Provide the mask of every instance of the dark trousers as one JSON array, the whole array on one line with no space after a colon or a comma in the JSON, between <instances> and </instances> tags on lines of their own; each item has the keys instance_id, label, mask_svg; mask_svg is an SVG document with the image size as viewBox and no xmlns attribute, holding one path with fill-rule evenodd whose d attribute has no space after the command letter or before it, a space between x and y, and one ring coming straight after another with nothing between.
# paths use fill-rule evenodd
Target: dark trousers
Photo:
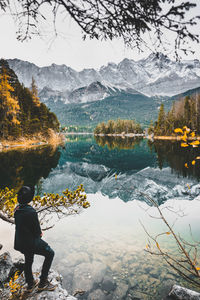
<instances>
[{"instance_id":1,"label":"dark trousers","mask_svg":"<svg viewBox=\"0 0 200 300\"><path fill-rule=\"evenodd\" d=\"M33 281L32 266L34 258L34 254L41 255L45 257L41 272L40 281L44 282L47 278L48 277L48 273L50 269L53 260L54 254L54 252L46 242L41 239L37 239L35 242L35 246L33 250L29 252L29 251L24 252L25 259L25 263L24 270L26 282L30 285L34 282Z\"/></svg>"}]
</instances>

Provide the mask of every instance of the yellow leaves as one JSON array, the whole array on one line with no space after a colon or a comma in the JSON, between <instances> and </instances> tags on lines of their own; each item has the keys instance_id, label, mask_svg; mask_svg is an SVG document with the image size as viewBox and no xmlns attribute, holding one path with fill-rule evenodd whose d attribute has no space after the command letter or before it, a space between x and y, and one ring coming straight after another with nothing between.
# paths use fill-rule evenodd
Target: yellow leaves
<instances>
[{"instance_id":1,"label":"yellow leaves","mask_svg":"<svg viewBox=\"0 0 200 300\"><path fill-rule=\"evenodd\" d=\"M184 125L183 130L184 131L187 133L191 132L190 131L190 127L189 129L186 125L185 127Z\"/></svg>"},{"instance_id":2,"label":"yellow leaves","mask_svg":"<svg viewBox=\"0 0 200 300\"><path fill-rule=\"evenodd\" d=\"M146 249L149 249L150 248L149 244L146 244Z\"/></svg>"},{"instance_id":3,"label":"yellow leaves","mask_svg":"<svg viewBox=\"0 0 200 300\"><path fill-rule=\"evenodd\" d=\"M195 132L191 132L190 136L193 137L195 137Z\"/></svg>"},{"instance_id":4,"label":"yellow leaves","mask_svg":"<svg viewBox=\"0 0 200 300\"><path fill-rule=\"evenodd\" d=\"M172 233L170 232L166 232L166 235L170 235Z\"/></svg>"},{"instance_id":5,"label":"yellow leaves","mask_svg":"<svg viewBox=\"0 0 200 300\"><path fill-rule=\"evenodd\" d=\"M156 244L156 245L159 250L161 250L159 245L157 241Z\"/></svg>"},{"instance_id":6,"label":"yellow leaves","mask_svg":"<svg viewBox=\"0 0 200 300\"><path fill-rule=\"evenodd\" d=\"M17 119L17 117L16 117L19 112L20 107L17 99L11 95L11 91L12 93L14 90L14 88L10 85L9 80L10 76L5 73L5 70L3 74L0 74L0 92L1 100L2 100L5 107L7 107L7 109L5 111L5 115L11 117L12 117L11 122L15 124L15 125L19 125L20 123Z\"/></svg>"},{"instance_id":7,"label":"yellow leaves","mask_svg":"<svg viewBox=\"0 0 200 300\"><path fill-rule=\"evenodd\" d=\"M186 143L181 143L181 147L187 147L190 146Z\"/></svg>"},{"instance_id":8,"label":"yellow leaves","mask_svg":"<svg viewBox=\"0 0 200 300\"><path fill-rule=\"evenodd\" d=\"M199 271L200 269L200 267L196 267L196 270Z\"/></svg>"},{"instance_id":9,"label":"yellow leaves","mask_svg":"<svg viewBox=\"0 0 200 300\"><path fill-rule=\"evenodd\" d=\"M188 188L189 190L190 188L189 184L186 184Z\"/></svg>"},{"instance_id":10,"label":"yellow leaves","mask_svg":"<svg viewBox=\"0 0 200 300\"><path fill-rule=\"evenodd\" d=\"M187 142L187 136L185 135L183 136L182 136L179 138L185 142Z\"/></svg>"},{"instance_id":11,"label":"yellow leaves","mask_svg":"<svg viewBox=\"0 0 200 300\"><path fill-rule=\"evenodd\" d=\"M200 158L200 156L196 157L196 160L199 160Z\"/></svg>"},{"instance_id":12,"label":"yellow leaves","mask_svg":"<svg viewBox=\"0 0 200 300\"><path fill-rule=\"evenodd\" d=\"M183 135L183 130L181 128L178 128L174 129L174 132L177 133L182 133Z\"/></svg>"},{"instance_id":13,"label":"yellow leaves","mask_svg":"<svg viewBox=\"0 0 200 300\"><path fill-rule=\"evenodd\" d=\"M117 180L117 174L115 174L115 180Z\"/></svg>"},{"instance_id":14,"label":"yellow leaves","mask_svg":"<svg viewBox=\"0 0 200 300\"><path fill-rule=\"evenodd\" d=\"M52 193L45 193L43 197L39 196L35 196L32 202L32 206L37 210L51 208L51 212L64 213L68 214L67 212L69 208L71 213L76 213L82 208L87 208L91 205L87 200L87 196L84 192L83 184L82 184L73 192L66 189L61 195ZM15 208L18 203L17 200L17 196L16 191L6 188L2 190L0 188L0 210L5 216L9 218L13 217Z\"/></svg>"},{"instance_id":15,"label":"yellow leaves","mask_svg":"<svg viewBox=\"0 0 200 300\"><path fill-rule=\"evenodd\" d=\"M194 145L199 145L200 143L198 140L191 142L190 145L194 146L192 145L196 146Z\"/></svg>"},{"instance_id":16,"label":"yellow leaves","mask_svg":"<svg viewBox=\"0 0 200 300\"><path fill-rule=\"evenodd\" d=\"M20 283L17 282L17 280L19 277L19 271L16 271L13 277L12 276L9 282L10 293L11 292L13 294L15 294L21 290L21 286Z\"/></svg>"},{"instance_id":17,"label":"yellow leaves","mask_svg":"<svg viewBox=\"0 0 200 300\"><path fill-rule=\"evenodd\" d=\"M191 162L192 163L190 164L194 166L196 163L196 161L194 160ZM183 165L187 168L189 168L188 163L186 163Z\"/></svg>"}]
</instances>

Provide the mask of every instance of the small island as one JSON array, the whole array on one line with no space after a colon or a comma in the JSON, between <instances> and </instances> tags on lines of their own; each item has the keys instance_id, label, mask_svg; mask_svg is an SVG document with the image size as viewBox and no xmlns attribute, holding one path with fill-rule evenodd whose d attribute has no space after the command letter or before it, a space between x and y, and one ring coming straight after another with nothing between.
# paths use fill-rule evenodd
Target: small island
<instances>
[{"instance_id":1,"label":"small island","mask_svg":"<svg viewBox=\"0 0 200 300\"><path fill-rule=\"evenodd\" d=\"M136 136L144 136L144 134L140 124L133 120L125 120L117 119L116 121L114 120L108 120L107 124L103 122L98 124L94 130L94 135L98 136L127 136L131 137Z\"/></svg>"}]
</instances>

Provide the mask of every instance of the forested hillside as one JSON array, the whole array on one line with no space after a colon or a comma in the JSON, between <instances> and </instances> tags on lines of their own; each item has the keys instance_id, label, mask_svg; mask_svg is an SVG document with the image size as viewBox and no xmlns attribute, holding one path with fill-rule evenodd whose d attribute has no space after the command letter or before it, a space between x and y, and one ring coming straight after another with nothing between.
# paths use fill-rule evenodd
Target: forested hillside
<instances>
[{"instance_id":1,"label":"forested hillside","mask_svg":"<svg viewBox=\"0 0 200 300\"><path fill-rule=\"evenodd\" d=\"M44 135L48 134L48 129L50 128L58 132L59 127L59 123L55 114L51 112L45 105L39 101L37 89L34 79L32 79L32 84L31 89L25 88L19 81L16 75L12 69L10 69L8 64L6 60L1 59L0 62L0 138L6 139L10 137L12 138L17 138L23 136L25 137L40 133Z\"/></svg>"},{"instance_id":2,"label":"forested hillside","mask_svg":"<svg viewBox=\"0 0 200 300\"><path fill-rule=\"evenodd\" d=\"M154 127L152 123L149 129L149 133L154 132L154 134L158 136L165 135L169 135L173 134L175 128L181 128L185 126L189 127L193 131L200 135L200 94L192 94L194 95L184 97L178 101L174 102L169 112L165 114L164 105L165 104L161 104L157 120Z\"/></svg>"}]
</instances>

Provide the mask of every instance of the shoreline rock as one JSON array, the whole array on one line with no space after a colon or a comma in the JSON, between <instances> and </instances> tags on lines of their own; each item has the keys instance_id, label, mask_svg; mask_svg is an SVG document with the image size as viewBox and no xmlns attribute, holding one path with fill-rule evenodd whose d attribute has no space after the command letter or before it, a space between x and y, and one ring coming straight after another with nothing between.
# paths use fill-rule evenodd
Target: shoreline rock
<instances>
[{"instance_id":1,"label":"shoreline rock","mask_svg":"<svg viewBox=\"0 0 200 300\"><path fill-rule=\"evenodd\" d=\"M169 294L169 297L173 297L173 299L180 300L200 300L200 293L194 291L180 286L178 285L173 285L172 289Z\"/></svg>"},{"instance_id":2,"label":"shoreline rock","mask_svg":"<svg viewBox=\"0 0 200 300\"><path fill-rule=\"evenodd\" d=\"M10 290L9 283L10 278L12 278L16 271L19 271L19 277L15 280L15 284L20 287L19 292L20 293L16 296L20 299L39 300L77 300L77 298L73 296L69 295L66 289L62 288L62 276L57 272L51 269L49 273L48 279L52 284L56 285L56 289L53 291L43 291L39 293L37 291L37 287L32 293L26 294L26 284L24 279L23 270L23 260L16 261L18 262L13 262L9 252L6 252L0 255L0 300L6 300L10 299L11 295L12 295ZM39 281L40 272L38 269L34 274L34 278Z\"/></svg>"}]
</instances>

